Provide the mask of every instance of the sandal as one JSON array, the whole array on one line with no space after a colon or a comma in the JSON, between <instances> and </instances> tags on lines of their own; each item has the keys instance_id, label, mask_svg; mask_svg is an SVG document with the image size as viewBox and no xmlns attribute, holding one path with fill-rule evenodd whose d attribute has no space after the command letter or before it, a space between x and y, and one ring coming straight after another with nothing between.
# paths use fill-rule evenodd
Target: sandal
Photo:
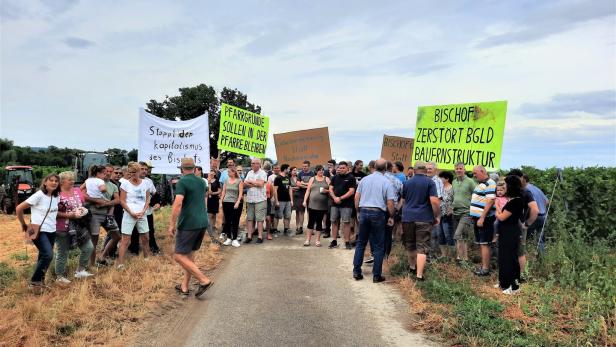
<instances>
[{"instance_id":1,"label":"sandal","mask_svg":"<svg viewBox=\"0 0 616 347\"><path fill-rule=\"evenodd\" d=\"M317 247L321 247L321 242L317 240L315 243L316 248Z\"/></svg>"},{"instance_id":2,"label":"sandal","mask_svg":"<svg viewBox=\"0 0 616 347\"><path fill-rule=\"evenodd\" d=\"M273 239L270 233L268 233L267 238L267 240L272 240Z\"/></svg>"},{"instance_id":3,"label":"sandal","mask_svg":"<svg viewBox=\"0 0 616 347\"><path fill-rule=\"evenodd\" d=\"M303 244L304 247L306 247L310 246L310 241L308 240L306 240Z\"/></svg>"},{"instance_id":4,"label":"sandal","mask_svg":"<svg viewBox=\"0 0 616 347\"><path fill-rule=\"evenodd\" d=\"M175 289L180 295L185 296L189 296L190 292L190 290L185 291L187 292L182 291L181 284L177 284L175 287Z\"/></svg>"}]
</instances>

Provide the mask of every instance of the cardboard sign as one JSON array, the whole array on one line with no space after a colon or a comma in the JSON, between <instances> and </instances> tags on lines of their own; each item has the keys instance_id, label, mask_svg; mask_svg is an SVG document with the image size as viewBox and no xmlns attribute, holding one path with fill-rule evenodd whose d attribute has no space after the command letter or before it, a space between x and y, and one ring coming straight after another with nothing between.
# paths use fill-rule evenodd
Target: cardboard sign
<instances>
[{"instance_id":1,"label":"cardboard sign","mask_svg":"<svg viewBox=\"0 0 616 347\"><path fill-rule=\"evenodd\" d=\"M205 172L209 172L210 166L209 125L207 115L184 121L172 121L159 118L147 112L140 108L139 127L138 161L150 161L153 166L152 173L159 174L180 174L178 167L181 163L181 158L190 157L194 158L196 165L202 166Z\"/></svg>"},{"instance_id":2,"label":"cardboard sign","mask_svg":"<svg viewBox=\"0 0 616 347\"><path fill-rule=\"evenodd\" d=\"M445 105L425 106L418 107L413 155L413 161L433 161L437 163L440 169L453 170L456 162L463 162L468 170L477 165L482 165L489 171L500 169L501 154L507 106L507 101L489 102Z\"/></svg>"},{"instance_id":3,"label":"cardboard sign","mask_svg":"<svg viewBox=\"0 0 616 347\"><path fill-rule=\"evenodd\" d=\"M223 103L222 102L220 113L220 126L218 144L218 149L260 158L265 157L267 143L269 124L269 118L265 116Z\"/></svg>"},{"instance_id":4,"label":"cardboard sign","mask_svg":"<svg viewBox=\"0 0 616 347\"><path fill-rule=\"evenodd\" d=\"M412 138L408 138L395 136L383 135L383 140L381 153L381 157L390 161L393 163L399 161L403 163L405 169L411 165L411 159L413 148L413 144L414 140Z\"/></svg>"},{"instance_id":5,"label":"cardboard sign","mask_svg":"<svg viewBox=\"0 0 616 347\"><path fill-rule=\"evenodd\" d=\"M331 158L331 152L328 127L319 128L276 134L274 134L274 139L278 164L288 164L291 166L301 167L302 163L306 160L310 161L313 167L318 164L325 165Z\"/></svg>"}]
</instances>

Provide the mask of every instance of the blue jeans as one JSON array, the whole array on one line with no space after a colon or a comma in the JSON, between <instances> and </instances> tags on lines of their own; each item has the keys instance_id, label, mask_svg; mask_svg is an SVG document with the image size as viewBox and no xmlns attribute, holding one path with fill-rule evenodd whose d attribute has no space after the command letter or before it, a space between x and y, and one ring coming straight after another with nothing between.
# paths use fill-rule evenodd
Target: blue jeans
<instances>
[{"instance_id":1,"label":"blue jeans","mask_svg":"<svg viewBox=\"0 0 616 347\"><path fill-rule=\"evenodd\" d=\"M439 243L441 245L455 246L454 238L453 219L453 215L446 215L441 217Z\"/></svg>"},{"instance_id":2,"label":"blue jeans","mask_svg":"<svg viewBox=\"0 0 616 347\"><path fill-rule=\"evenodd\" d=\"M360 211L359 220L359 232L353 262L354 268L353 273L357 275L362 273L361 266L363 264L364 254L367 242L370 241L371 249L374 258L373 269L373 276L377 277L381 276L382 270L382 265L384 254L384 248L385 228L387 220L386 212L382 211L364 209Z\"/></svg>"},{"instance_id":3,"label":"blue jeans","mask_svg":"<svg viewBox=\"0 0 616 347\"><path fill-rule=\"evenodd\" d=\"M533 237L535 237L535 232L537 235L537 237L540 237L541 230L544 224L545 220L545 215L538 215L534 223L528 227L527 234L527 240L533 240ZM538 240L538 249L542 254L545 250L545 235L542 235L540 240Z\"/></svg>"},{"instance_id":4,"label":"blue jeans","mask_svg":"<svg viewBox=\"0 0 616 347\"><path fill-rule=\"evenodd\" d=\"M53 248L55 240L56 233L40 232L38 237L33 242L39 252L38 258L34 272L31 278L31 282L43 282L48 268L53 258Z\"/></svg>"}]
</instances>

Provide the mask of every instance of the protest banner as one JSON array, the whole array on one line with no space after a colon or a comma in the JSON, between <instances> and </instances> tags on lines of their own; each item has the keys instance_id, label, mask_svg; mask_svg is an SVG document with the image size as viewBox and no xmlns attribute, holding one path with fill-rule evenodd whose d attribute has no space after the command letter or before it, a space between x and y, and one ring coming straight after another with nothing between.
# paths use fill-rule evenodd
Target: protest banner
<instances>
[{"instance_id":1,"label":"protest banner","mask_svg":"<svg viewBox=\"0 0 616 347\"><path fill-rule=\"evenodd\" d=\"M203 167L204 172L209 172L210 166L209 124L207 115L203 115L196 118L184 121L172 121L159 118L147 112L140 108L139 127L139 138L138 161L150 161L154 167L151 173L160 174L180 174L178 167L181 163L181 158L190 157L194 158L196 165Z\"/></svg>"},{"instance_id":2,"label":"protest banner","mask_svg":"<svg viewBox=\"0 0 616 347\"><path fill-rule=\"evenodd\" d=\"M269 124L269 118L265 116L223 103L222 102L220 113L220 128L218 142L218 149L259 158L265 157L267 143Z\"/></svg>"},{"instance_id":3,"label":"protest banner","mask_svg":"<svg viewBox=\"0 0 616 347\"><path fill-rule=\"evenodd\" d=\"M306 160L310 161L312 166L319 164L325 165L327 161L331 159L331 153L328 128L325 127L284 133L274 134L274 140L276 151L277 161L281 164L288 164L291 166L301 167L302 163Z\"/></svg>"},{"instance_id":4,"label":"protest banner","mask_svg":"<svg viewBox=\"0 0 616 347\"><path fill-rule=\"evenodd\" d=\"M481 165L491 172L500 168L501 153L505 123L507 105L507 101L488 102L444 105L426 106L418 107L413 155L413 163L417 161L433 161L437 163L440 169L453 170L456 162L463 162L468 170L477 165Z\"/></svg>"},{"instance_id":5,"label":"protest banner","mask_svg":"<svg viewBox=\"0 0 616 347\"><path fill-rule=\"evenodd\" d=\"M414 139L410 138L402 137L395 136L383 135L383 140L381 153L381 157L390 161L393 163L397 161L401 161L406 169L411 165L411 159Z\"/></svg>"}]
</instances>

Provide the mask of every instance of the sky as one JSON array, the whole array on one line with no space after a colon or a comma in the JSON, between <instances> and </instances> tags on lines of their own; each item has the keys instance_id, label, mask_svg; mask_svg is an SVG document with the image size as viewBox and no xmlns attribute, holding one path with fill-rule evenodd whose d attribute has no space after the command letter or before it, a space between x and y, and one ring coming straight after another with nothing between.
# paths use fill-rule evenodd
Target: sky
<instances>
[{"instance_id":1,"label":"sky","mask_svg":"<svg viewBox=\"0 0 616 347\"><path fill-rule=\"evenodd\" d=\"M178 88L206 83L220 91L224 86L241 90L270 117L270 139L266 156L276 158L271 134L327 126L334 158L366 161L379 157L383 134L413 137L418 106L456 103L507 100L508 107L501 165L504 169L528 164L536 167L589 166L616 166L616 4L613 0L581 1L362 1L77 1L69 0L27 1L1 0L0 10L0 136L22 146L54 146L98 150L114 147L128 149L137 148L138 109L151 99L162 101L166 95L178 95Z\"/></svg>"}]
</instances>

